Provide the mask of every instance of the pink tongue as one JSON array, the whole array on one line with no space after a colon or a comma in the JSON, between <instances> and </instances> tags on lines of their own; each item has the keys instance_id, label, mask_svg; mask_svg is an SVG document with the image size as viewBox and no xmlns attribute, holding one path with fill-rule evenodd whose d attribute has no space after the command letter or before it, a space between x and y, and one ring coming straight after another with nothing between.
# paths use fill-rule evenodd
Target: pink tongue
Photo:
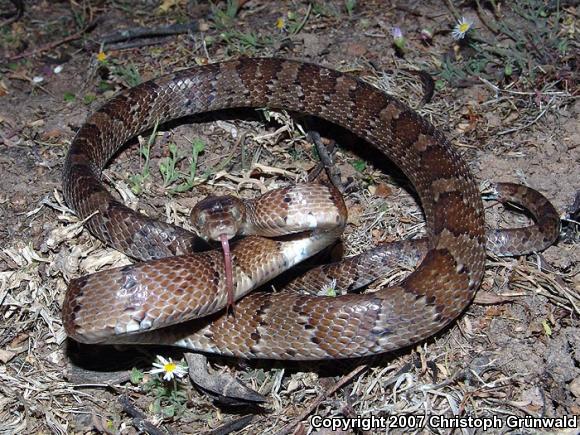
<instances>
[{"instance_id":1,"label":"pink tongue","mask_svg":"<svg viewBox=\"0 0 580 435\"><path fill-rule=\"evenodd\" d=\"M223 234L220 237L220 239L224 256L224 263L226 278L227 304L226 310L231 309L232 314L234 314L234 293L233 280L232 259L230 250L229 245L229 241L227 235Z\"/></svg>"}]
</instances>

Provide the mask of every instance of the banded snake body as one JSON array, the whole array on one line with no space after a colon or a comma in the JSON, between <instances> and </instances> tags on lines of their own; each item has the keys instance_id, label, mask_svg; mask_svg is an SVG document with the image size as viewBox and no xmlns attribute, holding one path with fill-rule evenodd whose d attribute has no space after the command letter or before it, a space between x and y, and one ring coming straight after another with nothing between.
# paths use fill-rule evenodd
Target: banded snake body
<instances>
[{"instance_id":1,"label":"banded snake body","mask_svg":"<svg viewBox=\"0 0 580 435\"><path fill-rule=\"evenodd\" d=\"M92 115L80 129L69 150L64 171L64 194L67 202L85 222L92 234L111 246L145 262L71 280L63 307L63 320L68 336L85 343L156 343L175 344L202 351L248 358L297 359L307 360L358 357L392 351L427 338L455 319L469 304L482 281L487 242L506 252L517 243L513 252L522 253L542 249L554 241L558 233L558 215L548 201L533 191L513 185L499 185L507 196L526 196L535 204L532 213L551 222L523 232L518 238L504 231L490 242L484 228L484 213L478 187L466 163L438 130L401 102L353 76L312 64L275 58L237 60L196 67L163 76L118 94ZM339 125L361 137L401 168L416 189L424 211L429 238L415 244L403 241L399 246L423 258L419 266L401 284L366 294L350 294L338 297L320 297L296 292L250 293L236 303L235 316L222 313L226 303L222 253L210 252L192 254L198 244L196 236L185 230L138 214L111 197L100 180L102 168L126 141L157 123L194 114L231 108L261 108L282 109L313 115ZM278 241L252 235L237 243L232 250L237 298L309 255L319 251L338 236L346 218L332 215L338 230L314 231L304 238ZM379 247L361 260L330 268L350 283L359 279L361 270L379 270L386 254ZM270 195L277 201L278 213L289 213L288 204L309 195L297 187ZM331 190L320 187L313 196L322 209L331 203L340 214L344 205Z\"/></svg>"}]
</instances>

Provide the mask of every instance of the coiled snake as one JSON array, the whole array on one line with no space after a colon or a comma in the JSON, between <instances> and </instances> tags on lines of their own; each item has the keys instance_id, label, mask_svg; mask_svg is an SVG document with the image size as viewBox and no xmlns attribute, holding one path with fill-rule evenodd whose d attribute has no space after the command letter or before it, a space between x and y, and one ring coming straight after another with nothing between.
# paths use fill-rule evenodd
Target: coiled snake
<instances>
[{"instance_id":1,"label":"coiled snake","mask_svg":"<svg viewBox=\"0 0 580 435\"><path fill-rule=\"evenodd\" d=\"M483 207L477 185L466 164L441 133L405 105L355 77L312 64L271 58L237 60L197 67L157 78L119 94L94 113L78 132L69 150L64 171L64 194L67 202L86 222L87 227L98 238L133 257L149 262L102 272L70 281L63 308L63 320L68 336L85 343L125 342L174 343L207 352L250 358L297 359L321 359L359 357L398 349L430 336L456 318L471 301L483 278L486 238ZM157 123L193 114L230 108L263 108L288 110L313 115L342 126L360 136L400 167L415 187L424 209L429 238L421 242L421 262L417 269L398 285L367 294L350 294L338 297L320 297L296 292L252 293L237 302L235 316L219 313L226 303L222 253L210 252L191 254L198 246L197 237L185 230L135 213L114 199L100 181L102 168L126 141ZM310 254L317 252L338 236L338 230L316 230L303 237L277 241L251 235L236 244L232 252L237 296L244 294ZM516 251L543 249L557 238L558 216L547 200L532 191L512 185L502 185L508 196L519 192L533 201L535 217L545 217L551 224L539 224L535 232L525 230ZM380 269L386 252L380 246L361 260L354 260L338 268L348 282L361 281L361 271ZM331 202L340 210L345 205L330 191L321 187L316 195L322 207ZM280 213L284 213L289 202L300 202L303 194L275 193ZM515 238L505 232L492 242L509 249ZM346 218L332 218L340 230ZM180 323L170 329L157 327ZM190 320L215 313L207 319Z\"/></svg>"}]
</instances>

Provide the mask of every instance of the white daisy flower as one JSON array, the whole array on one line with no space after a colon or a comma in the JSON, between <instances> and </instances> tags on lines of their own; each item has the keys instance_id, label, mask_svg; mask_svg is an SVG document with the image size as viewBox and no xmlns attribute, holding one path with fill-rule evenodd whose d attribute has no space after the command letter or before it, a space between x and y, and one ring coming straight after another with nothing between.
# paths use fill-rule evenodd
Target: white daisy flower
<instances>
[{"instance_id":1,"label":"white daisy flower","mask_svg":"<svg viewBox=\"0 0 580 435\"><path fill-rule=\"evenodd\" d=\"M337 281L336 279L332 279L329 283L325 284L317 294L319 296L325 296L336 297L337 295L336 287L337 285Z\"/></svg>"},{"instance_id":2,"label":"white daisy flower","mask_svg":"<svg viewBox=\"0 0 580 435\"><path fill-rule=\"evenodd\" d=\"M457 40L463 39L465 36L473 26L474 22L473 20L463 17L462 16L454 28L452 33L452 37Z\"/></svg>"},{"instance_id":3,"label":"white daisy flower","mask_svg":"<svg viewBox=\"0 0 580 435\"><path fill-rule=\"evenodd\" d=\"M153 363L154 368L149 372L153 374L158 374L163 373L163 379L166 381L171 381L175 377L179 378L184 377L187 373L187 368L180 364L175 362L174 363L170 357L168 360L158 354L157 358L158 362Z\"/></svg>"}]
</instances>

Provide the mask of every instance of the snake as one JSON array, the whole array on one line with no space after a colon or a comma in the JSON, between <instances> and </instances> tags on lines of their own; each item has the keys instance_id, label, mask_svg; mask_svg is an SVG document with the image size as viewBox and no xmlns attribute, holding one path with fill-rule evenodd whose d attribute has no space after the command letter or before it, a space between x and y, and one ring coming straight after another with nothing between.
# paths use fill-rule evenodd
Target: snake
<instances>
[{"instance_id":1,"label":"snake","mask_svg":"<svg viewBox=\"0 0 580 435\"><path fill-rule=\"evenodd\" d=\"M559 217L551 203L532 189L507 183L495 186L508 199L526 198L536 226L486 233L483 204L478 185L465 160L440 131L402 102L355 76L311 63L278 58L242 58L190 68L167 74L121 92L88 117L72 141L64 164L63 191L65 200L96 238L142 262L70 280L63 304L62 317L66 334L77 342L92 344L119 343L157 343L180 346L203 352L245 358L319 360L369 356L405 348L435 334L459 316L471 302L483 279L487 246L503 252L521 253L538 251L552 244L558 236ZM321 184L312 192L299 185L268 193L265 201L251 205L253 219L260 218L265 229L302 219L307 232L272 239L251 233L233 243L231 254L237 301L234 314L223 312L227 301L223 253L207 250L203 238L180 227L150 218L131 209L111 195L102 181L102 169L128 140L160 123L187 116L234 108L286 110L319 118L348 129L401 169L419 196L425 218L428 237L375 248L355 258L309 271L310 287L317 288L333 276L338 286L349 287L370 281L402 252L419 259L418 267L397 285L383 286L374 292L352 293L332 297L299 290L249 292L339 238L346 221L346 206L333 189ZM306 213L294 216L289 206L301 203L310 196L318 206L306 205ZM298 287L308 287L306 279L298 278Z\"/></svg>"}]
</instances>

